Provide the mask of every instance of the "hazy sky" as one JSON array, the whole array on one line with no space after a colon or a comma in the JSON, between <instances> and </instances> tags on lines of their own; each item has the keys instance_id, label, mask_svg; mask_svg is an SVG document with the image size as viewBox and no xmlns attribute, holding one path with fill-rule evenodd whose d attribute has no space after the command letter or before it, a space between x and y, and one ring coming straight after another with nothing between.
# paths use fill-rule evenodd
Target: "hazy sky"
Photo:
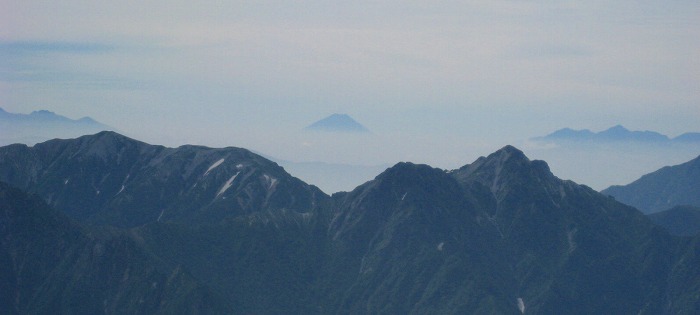
<instances>
[{"instance_id":1,"label":"hazy sky","mask_svg":"<svg viewBox=\"0 0 700 315\"><path fill-rule=\"evenodd\" d=\"M216 146L243 146L286 159L368 163L408 160L453 168L502 146L566 127L601 130L620 123L633 130L656 130L671 136L700 129L700 11L699 1L415 1L163 1L0 0L0 106L9 111L25 113L44 108L74 118L89 116L148 142L170 145L194 143ZM314 121L336 112L350 114L374 132L371 140L348 137L309 140L296 132Z\"/></svg>"}]
</instances>

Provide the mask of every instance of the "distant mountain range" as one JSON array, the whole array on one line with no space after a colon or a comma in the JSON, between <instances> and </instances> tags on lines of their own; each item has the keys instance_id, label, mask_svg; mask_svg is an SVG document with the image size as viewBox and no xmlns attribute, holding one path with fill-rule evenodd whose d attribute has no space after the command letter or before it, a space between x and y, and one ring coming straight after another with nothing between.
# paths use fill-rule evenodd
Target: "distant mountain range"
<instances>
[{"instance_id":1,"label":"distant mountain range","mask_svg":"<svg viewBox=\"0 0 700 315\"><path fill-rule=\"evenodd\" d=\"M108 131L75 139L49 141L30 147L18 144L0 148L0 180L18 188L0 187L0 309L13 313L281 314L374 313L402 314L529 313L633 314L696 313L700 310L700 237L682 238L669 235L635 209L584 186L555 177L544 161L532 160L510 145L452 172L404 162L389 168L355 190L329 195L287 174L280 166L245 149L190 146L172 148L150 145Z\"/></svg>"},{"instance_id":2,"label":"distant mountain range","mask_svg":"<svg viewBox=\"0 0 700 315\"><path fill-rule=\"evenodd\" d=\"M700 207L700 155L697 158L679 165L664 167L654 172L643 176L637 180L627 185L621 186L612 186L601 191L602 194L613 196L617 200L635 207L648 214L667 210L675 206L684 205L690 205Z\"/></svg>"},{"instance_id":3,"label":"distant mountain range","mask_svg":"<svg viewBox=\"0 0 700 315\"><path fill-rule=\"evenodd\" d=\"M309 131L335 132L352 133L369 133L369 131L366 127L359 123L347 114L333 114L316 122L303 129Z\"/></svg>"},{"instance_id":4,"label":"distant mountain range","mask_svg":"<svg viewBox=\"0 0 700 315\"><path fill-rule=\"evenodd\" d=\"M575 130L568 128L561 129L543 137L537 137L532 139L536 141L549 142L598 142L602 143L611 142L631 142L654 143L668 143L673 142L678 143L695 142L700 143L700 133L690 132L692 133L686 133L672 139L665 135L652 131L631 131L620 125L618 125L600 132L593 132L587 129L581 130Z\"/></svg>"},{"instance_id":5,"label":"distant mountain range","mask_svg":"<svg viewBox=\"0 0 700 315\"><path fill-rule=\"evenodd\" d=\"M0 108L0 137L0 145L5 145L15 143L33 144L56 138L72 138L88 134L93 134L105 130L113 130L115 129L96 121L89 117L85 117L75 120L45 110L35 111L29 114L24 114L10 113Z\"/></svg>"}]
</instances>

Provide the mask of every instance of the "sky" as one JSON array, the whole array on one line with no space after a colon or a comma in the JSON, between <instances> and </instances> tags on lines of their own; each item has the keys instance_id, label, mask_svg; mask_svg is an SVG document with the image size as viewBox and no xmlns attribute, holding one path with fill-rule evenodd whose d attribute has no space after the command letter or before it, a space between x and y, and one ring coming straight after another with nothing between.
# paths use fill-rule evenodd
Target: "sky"
<instances>
[{"instance_id":1,"label":"sky","mask_svg":"<svg viewBox=\"0 0 700 315\"><path fill-rule=\"evenodd\" d=\"M146 142L174 146L186 143L245 147L286 160L362 164L372 164L411 161L447 168L457 167L508 144L522 144L529 138L544 135L563 127L601 131L619 123L632 130L654 130L672 136L700 129L700 4L696 1L366 1L180 1L89 1L85 0L37 1L0 0L0 107L11 112L26 113L44 108L75 119L86 115ZM314 137L298 132L304 127L332 113L347 113L374 132L371 137L340 136Z\"/></svg>"}]
</instances>

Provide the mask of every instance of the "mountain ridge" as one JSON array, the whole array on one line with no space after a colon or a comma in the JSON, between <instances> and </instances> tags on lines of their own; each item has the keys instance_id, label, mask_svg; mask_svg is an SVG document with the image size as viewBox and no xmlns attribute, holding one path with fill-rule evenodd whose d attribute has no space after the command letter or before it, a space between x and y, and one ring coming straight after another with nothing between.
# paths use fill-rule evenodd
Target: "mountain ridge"
<instances>
[{"instance_id":1,"label":"mountain ridge","mask_svg":"<svg viewBox=\"0 0 700 315\"><path fill-rule=\"evenodd\" d=\"M532 138L532 140L543 142L630 142L653 143L677 143L700 142L700 133L694 132L685 133L674 138L671 138L658 132L645 130L646 131L631 131L621 125L617 125L599 132L593 132L587 129L577 130L566 128L560 129L545 136Z\"/></svg>"},{"instance_id":2,"label":"mountain ridge","mask_svg":"<svg viewBox=\"0 0 700 315\"><path fill-rule=\"evenodd\" d=\"M244 151L190 146L171 148L149 145L108 132L79 139L50 141L32 149L17 145L0 148L0 180L12 179L67 212L86 201L61 197L68 174L73 182L85 168L93 175L70 194L96 200L95 188L121 196L118 189L129 170L140 187L132 192L130 204L112 204L127 209L150 209L144 221L138 212L118 211L116 216L84 217L78 221L99 228L127 228L130 236L167 266L177 266L224 297L237 308L235 313L448 313L643 313L692 313L700 309L693 297L700 292L700 257L694 254L700 247L700 238L674 238L637 210L582 185L555 177L545 161L531 160L516 147L508 146L453 171L407 162L398 163L353 190L328 196L300 181L296 182L263 158ZM160 208L151 209L151 202L158 204L182 203L191 203L166 208L176 216L157 218ZM212 211L212 199L220 201L219 216L188 216ZM186 198L191 186L207 185L206 180L212 180L204 191ZM238 163L251 166L249 175L236 168ZM258 200L242 208L241 202ZM152 200L141 195L159 196Z\"/></svg>"},{"instance_id":3,"label":"mountain ridge","mask_svg":"<svg viewBox=\"0 0 700 315\"><path fill-rule=\"evenodd\" d=\"M89 117L84 117L77 119L72 119L47 110L40 110L34 111L29 114L9 113L0 107L0 124L3 128L3 132L0 136L0 145L6 145L14 143L22 143L31 145L56 138L72 138L88 134L93 134L105 130L115 130L115 128L99 122Z\"/></svg>"},{"instance_id":4,"label":"mountain ridge","mask_svg":"<svg viewBox=\"0 0 700 315\"><path fill-rule=\"evenodd\" d=\"M0 178L20 188L43 195L50 205L67 212L76 219L115 224L116 220L122 222L117 226L132 227L159 220L191 220L216 221L234 213L244 213L269 207L286 207L292 209L302 209L313 203L312 199L326 196L317 188L306 184L286 173L280 166L247 150L233 147L218 149L188 145L177 148L150 145L109 131L104 131L94 135L81 137L74 140L52 140L29 147L25 145L14 145L0 149L0 163L13 166L0 172ZM265 192L254 195L248 194L249 189ZM24 166L15 164L15 160L25 160ZM139 209L134 209L133 205L140 205Z\"/></svg>"},{"instance_id":5,"label":"mountain ridge","mask_svg":"<svg viewBox=\"0 0 700 315\"><path fill-rule=\"evenodd\" d=\"M638 179L626 185L617 185L611 186L601 191L601 193L612 196L622 202L638 208L647 214L662 211L678 205L685 205L700 206L700 156L689 161L678 165L663 167L651 173L644 175Z\"/></svg>"}]
</instances>

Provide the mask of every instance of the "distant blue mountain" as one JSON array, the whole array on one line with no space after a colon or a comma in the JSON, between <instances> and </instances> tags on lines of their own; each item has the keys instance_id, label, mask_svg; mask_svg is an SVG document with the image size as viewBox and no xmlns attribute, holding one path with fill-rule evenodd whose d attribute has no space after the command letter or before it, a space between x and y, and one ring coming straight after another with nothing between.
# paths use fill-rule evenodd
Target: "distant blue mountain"
<instances>
[{"instance_id":1,"label":"distant blue mountain","mask_svg":"<svg viewBox=\"0 0 700 315\"><path fill-rule=\"evenodd\" d=\"M370 131L368 129L348 115L346 114L333 114L316 122L304 128L304 130L313 131L338 132L361 133L367 133Z\"/></svg>"},{"instance_id":2,"label":"distant blue mountain","mask_svg":"<svg viewBox=\"0 0 700 315\"><path fill-rule=\"evenodd\" d=\"M47 110L43 110L35 111L29 114L9 113L0 107L0 141L0 145L4 145L14 143L22 143L30 145L51 139L58 138L72 138L88 134L93 134L105 130L115 130L114 128L96 121L89 117L85 117L78 119L71 119Z\"/></svg>"},{"instance_id":3,"label":"distant blue mountain","mask_svg":"<svg viewBox=\"0 0 700 315\"><path fill-rule=\"evenodd\" d=\"M533 138L532 140L548 142L634 142L657 143L680 142L696 142L700 143L700 133L687 133L672 139L667 136L654 131L631 131L621 125L617 125L606 130L599 132L593 132L587 129L581 130L575 130L568 128L564 128L556 131L546 136Z\"/></svg>"},{"instance_id":4,"label":"distant blue mountain","mask_svg":"<svg viewBox=\"0 0 700 315\"><path fill-rule=\"evenodd\" d=\"M700 144L700 133L685 133L673 139L674 141L685 142L699 142Z\"/></svg>"},{"instance_id":5,"label":"distant blue mountain","mask_svg":"<svg viewBox=\"0 0 700 315\"><path fill-rule=\"evenodd\" d=\"M568 128L563 128L552 133L544 137L539 138L546 139L557 139L580 140L586 140L591 138L595 136L596 134L587 129L583 130L575 130Z\"/></svg>"},{"instance_id":6,"label":"distant blue mountain","mask_svg":"<svg viewBox=\"0 0 700 315\"><path fill-rule=\"evenodd\" d=\"M79 124L94 125L104 127L110 127L96 121L89 117L85 117L75 120L66 117L47 110L42 110L34 111L29 114L20 114L8 112L1 108L0 109L0 122L7 123L58 123Z\"/></svg>"}]
</instances>

